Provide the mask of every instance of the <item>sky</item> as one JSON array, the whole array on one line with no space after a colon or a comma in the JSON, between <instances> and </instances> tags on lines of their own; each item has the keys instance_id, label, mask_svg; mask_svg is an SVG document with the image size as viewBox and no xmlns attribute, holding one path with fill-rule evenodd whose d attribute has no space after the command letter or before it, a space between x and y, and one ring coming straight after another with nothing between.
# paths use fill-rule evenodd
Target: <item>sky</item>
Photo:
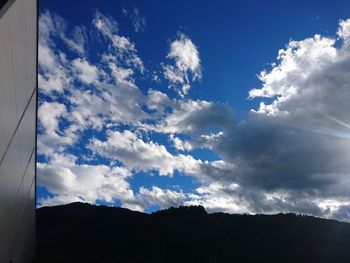
<instances>
[{"instance_id":1,"label":"sky","mask_svg":"<svg viewBox=\"0 0 350 263\"><path fill-rule=\"evenodd\" d=\"M350 1L344 1L263 1L142 1L90 1L40 1L39 16L39 81L37 191L37 206L50 206L79 201L102 205L125 207L134 210L149 212L181 205L202 205L210 212L247 213L265 213L294 212L350 222L350 116L348 112L350 101Z\"/></svg>"}]
</instances>

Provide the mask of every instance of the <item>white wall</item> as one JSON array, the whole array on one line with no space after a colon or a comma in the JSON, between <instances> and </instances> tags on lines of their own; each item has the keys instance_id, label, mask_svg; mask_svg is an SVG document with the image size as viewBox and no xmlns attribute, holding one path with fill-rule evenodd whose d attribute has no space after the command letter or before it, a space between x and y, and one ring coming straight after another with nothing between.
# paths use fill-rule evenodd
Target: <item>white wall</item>
<instances>
[{"instance_id":1,"label":"white wall","mask_svg":"<svg viewBox=\"0 0 350 263\"><path fill-rule=\"evenodd\" d=\"M35 163L36 87L36 80L37 24L37 11L36 0L10 0L0 12L0 262L8 263L31 262L35 247Z\"/></svg>"}]
</instances>

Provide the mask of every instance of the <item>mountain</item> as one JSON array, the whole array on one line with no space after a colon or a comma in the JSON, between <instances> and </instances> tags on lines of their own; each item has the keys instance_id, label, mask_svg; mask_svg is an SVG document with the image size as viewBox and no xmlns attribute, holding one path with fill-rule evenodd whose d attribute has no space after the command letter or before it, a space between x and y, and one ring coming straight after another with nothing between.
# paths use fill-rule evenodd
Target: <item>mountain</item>
<instances>
[{"instance_id":1,"label":"mountain","mask_svg":"<svg viewBox=\"0 0 350 263\"><path fill-rule=\"evenodd\" d=\"M172 208L149 214L137 212L122 208L98 206L81 203L73 203L66 205L50 207L37 208L37 254L34 262L66 263L73 262L97 262L101 263L108 262L142 262L183 263L198 262L202 263L227 262L279 262L283 263L294 262L311 262L350 263L350 224L307 216L291 214L265 215L235 215L220 213L208 214L203 207L199 206Z\"/></svg>"}]
</instances>

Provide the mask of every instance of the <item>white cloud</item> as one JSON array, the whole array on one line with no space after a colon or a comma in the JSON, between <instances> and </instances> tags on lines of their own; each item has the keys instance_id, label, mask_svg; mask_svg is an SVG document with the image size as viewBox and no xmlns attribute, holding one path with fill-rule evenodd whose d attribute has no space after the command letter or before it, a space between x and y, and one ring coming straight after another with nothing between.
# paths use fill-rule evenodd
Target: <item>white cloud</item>
<instances>
[{"instance_id":1,"label":"white cloud","mask_svg":"<svg viewBox=\"0 0 350 263\"><path fill-rule=\"evenodd\" d=\"M280 112L288 113L287 109L281 111L280 105L286 104L289 101L296 97L300 98L300 92L305 92L308 88L308 82L313 75L318 72L327 69L329 65L335 63L338 57L337 49L334 47L335 39L315 35L313 38L308 38L301 41L290 41L286 48L280 50L278 56L279 64L273 67L270 72L262 71L259 76L260 79L263 83L263 87L258 89L252 89L249 93L249 98L255 98L259 97L274 98L273 102L268 105L262 102L261 106L257 112L264 113L271 115L275 115Z\"/></svg>"},{"instance_id":2,"label":"white cloud","mask_svg":"<svg viewBox=\"0 0 350 263\"><path fill-rule=\"evenodd\" d=\"M193 149L193 148L192 144L188 141L182 140L178 137L176 137L172 134L171 133L169 137L171 141L172 141L175 148L175 149L183 151L189 151Z\"/></svg>"},{"instance_id":3,"label":"white cloud","mask_svg":"<svg viewBox=\"0 0 350 263\"><path fill-rule=\"evenodd\" d=\"M235 184L223 185L219 183L213 183L206 186L202 186L196 189L196 193L189 194L189 200L185 202L185 205L202 205L209 212L217 212L240 213L249 213L250 211L248 205L250 205L237 194L235 192L239 186Z\"/></svg>"},{"instance_id":4,"label":"white cloud","mask_svg":"<svg viewBox=\"0 0 350 263\"><path fill-rule=\"evenodd\" d=\"M63 66L60 58L55 51L56 47L54 43L51 39L53 35L56 35L56 28L54 19L47 10L40 15L39 20L39 47L38 51L39 74L38 78L39 84L40 89L44 92L48 94L54 91L63 92L63 89L68 86L71 80L70 76L67 74L67 70Z\"/></svg>"},{"instance_id":5,"label":"white cloud","mask_svg":"<svg viewBox=\"0 0 350 263\"><path fill-rule=\"evenodd\" d=\"M153 127L157 132L172 134L173 138L178 134L189 135L191 146L206 145L224 159L216 162L197 162L199 168L195 170L195 175L204 185L198 189L198 193L191 196L186 204L201 204L214 211L274 213L279 211L307 213L315 215L339 218L348 218L349 210L347 203L350 197L346 189L350 186L349 167L349 129L350 119L347 113L350 99L348 86L350 82L349 63L350 54L346 42L347 23L341 22L339 33L343 42L340 46L335 39L318 36L299 41L291 41L284 50L279 51L278 63L274 64L271 71L263 71L260 76L263 86L259 89L253 89L250 93L250 98L265 97L272 99L272 103L263 102L258 110L253 112L238 123L234 122L232 111L214 103L202 101L171 101L172 112L162 118L158 124ZM238 186L234 191L226 186L233 185ZM214 131L209 128L214 125Z\"/></svg>"},{"instance_id":6,"label":"white cloud","mask_svg":"<svg viewBox=\"0 0 350 263\"><path fill-rule=\"evenodd\" d=\"M145 69L142 61L138 55L134 43L130 41L128 37L118 35L118 24L113 18L105 16L97 11L93 22L95 26L99 31L107 40L111 41L113 48L113 53L109 54L108 53L108 57L114 59L115 63L121 63L138 70L143 73ZM120 68L120 65L117 66Z\"/></svg>"},{"instance_id":7,"label":"white cloud","mask_svg":"<svg viewBox=\"0 0 350 263\"><path fill-rule=\"evenodd\" d=\"M94 84L98 83L100 78L103 74L95 65L91 65L86 59L77 58L72 61L72 65L74 68L76 75L79 79L81 81L86 84Z\"/></svg>"},{"instance_id":8,"label":"white cloud","mask_svg":"<svg viewBox=\"0 0 350 263\"><path fill-rule=\"evenodd\" d=\"M198 137L204 134L211 134L213 129L230 129L233 122L233 112L231 108L224 104L213 103L213 102L202 100L173 100L170 105L172 109L172 112L164 117L153 129L158 132L175 134L178 133L184 133L194 135L193 138Z\"/></svg>"},{"instance_id":9,"label":"white cloud","mask_svg":"<svg viewBox=\"0 0 350 263\"><path fill-rule=\"evenodd\" d=\"M135 51L135 47L133 43L131 43L129 39L123 36L115 35L113 35L111 39L113 44L116 49L122 52Z\"/></svg>"},{"instance_id":10,"label":"white cloud","mask_svg":"<svg viewBox=\"0 0 350 263\"><path fill-rule=\"evenodd\" d=\"M350 19L346 19L348 20L341 20L339 24L339 28L337 32L338 36L344 41L343 46L343 48L349 48L350 46Z\"/></svg>"},{"instance_id":11,"label":"white cloud","mask_svg":"<svg viewBox=\"0 0 350 263\"><path fill-rule=\"evenodd\" d=\"M123 132L113 131L108 132L107 141L102 141L95 138L87 147L94 152L94 153L113 160L118 160L131 170L142 170L144 171L157 170L160 175L166 175L171 176L175 170L188 173L194 174L199 167L197 161L192 156L179 154L174 156L168 152L164 145L161 145L154 141L145 142L135 134L125 129Z\"/></svg>"},{"instance_id":12,"label":"white cloud","mask_svg":"<svg viewBox=\"0 0 350 263\"><path fill-rule=\"evenodd\" d=\"M86 91L74 90L68 98L69 101L73 107L71 111L69 116L69 120L73 123L79 126L81 130L88 128L92 128L100 131L103 127L104 119L108 114L108 105L103 98L90 91Z\"/></svg>"},{"instance_id":13,"label":"white cloud","mask_svg":"<svg viewBox=\"0 0 350 263\"><path fill-rule=\"evenodd\" d=\"M67 61L65 55L58 49L53 40L53 38L59 38L66 43L67 47L81 55L85 54L86 37L85 28L76 26L70 37L67 36L67 23L63 18L46 10L39 16L39 53L38 51L39 73L38 80L40 89L47 94L54 92L62 93L64 89L68 88L71 83L73 78L70 73L66 63Z\"/></svg>"},{"instance_id":14,"label":"white cloud","mask_svg":"<svg viewBox=\"0 0 350 263\"><path fill-rule=\"evenodd\" d=\"M175 60L175 66L169 65L164 65L164 74L165 78L169 80L172 85L181 84L181 90L177 89L178 93L182 96L187 95L190 88L190 73L192 76L192 80L201 79L202 75L199 54L197 47L193 43L187 36L182 33L179 33L179 39L177 39L171 43L169 53L167 54L167 58Z\"/></svg>"},{"instance_id":15,"label":"white cloud","mask_svg":"<svg viewBox=\"0 0 350 263\"><path fill-rule=\"evenodd\" d=\"M260 76L263 86L250 92L250 98L266 97L273 101L260 104L260 108L252 113L236 124L227 119L230 125L216 136L202 136L216 153L222 157L224 162L233 165L227 169L218 168L214 174L209 168L208 175L217 183L220 177L221 191L215 191L196 197L199 203L207 204L225 202L218 198L234 198L230 202L246 208L250 212L259 212L268 213L282 211L290 211L337 218L346 218L348 210L346 202L350 200L348 189L350 185L349 125L350 121L348 110L350 98L348 83L350 83L350 55L345 39L339 39L344 43L336 43L336 39L317 36L299 41L291 41L284 50L279 51L278 63L274 64L269 72L263 71ZM232 183L240 186L234 192L225 187ZM339 32L345 32L346 23L342 22ZM342 36L347 33L337 33Z\"/></svg>"},{"instance_id":16,"label":"white cloud","mask_svg":"<svg viewBox=\"0 0 350 263\"><path fill-rule=\"evenodd\" d=\"M45 102L41 104L38 110L38 117L46 132L51 134L52 133L57 133L58 131L58 126L59 120L57 120L67 113L66 106L57 102L51 102L53 103Z\"/></svg>"},{"instance_id":17,"label":"white cloud","mask_svg":"<svg viewBox=\"0 0 350 263\"><path fill-rule=\"evenodd\" d=\"M38 164L39 183L47 188L55 196L39 200L43 206L73 201L96 202L100 200L112 203L118 198L124 207L140 210L151 204L157 204L162 207L179 204L201 204L211 211L274 213L278 211L302 212L349 220L350 154L349 127L350 121L348 110L350 98L349 87L350 79L349 20L341 21L338 32L339 40L318 35L299 41L290 41L286 47L279 51L277 63L271 65L271 70L261 72L262 87L250 90L249 99L262 98L260 106L239 122L234 121L232 109L227 105L202 100L180 99L171 99L164 93L151 88L146 95L136 85L135 76L137 71L144 72L143 62L138 56L135 45L129 38L118 34L118 22L97 12L93 23L109 45L108 52L102 55L99 63L95 64L84 58L72 58L56 47L53 40L60 37L71 50L82 53L86 45L83 39L83 29L76 29L73 33L65 28L68 24L47 12L43 12L39 21L39 83L41 91L51 99L46 102L40 102L39 112L40 130L38 140L39 154L44 154L47 162ZM165 76L183 97L187 94L191 80L201 79L201 67L197 48L188 37L180 34L179 38L171 43L168 58L174 60L174 64L163 66ZM128 182L133 173L140 170L149 172L155 169L161 175L171 176L176 170L189 176L195 177L201 185L194 193L185 193L153 187L149 190L141 186L139 194L135 196ZM84 164L85 159L70 155L68 147L81 140L80 135L88 129L103 136L92 139L87 147L95 154L86 158L106 158L112 166ZM155 134L166 135L177 150L188 151L203 147L211 149L220 159L215 161L197 160L190 155L172 153L162 144L148 139ZM58 93L65 93L64 99L57 100ZM74 35L72 43L63 38ZM82 88L73 87L78 79ZM123 167L114 166L121 163Z\"/></svg>"},{"instance_id":18,"label":"white cloud","mask_svg":"<svg viewBox=\"0 0 350 263\"><path fill-rule=\"evenodd\" d=\"M164 65L164 74L165 78L169 80L172 86L173 85L179 82L182 86L182 90L178 91L181 96L182 92L186 94L188 91L189 87L190 87L188 83L186 83L186 79L183 73L177 70L174 66L170 65L166 65L165 67Z\"/></svg>"},{"instance_id":19,"label":"white cloud","mask_svg":"<svg viewBox=\"0 0 350 263\"><path fill-rule=\"evenodd\" d=\"M56 196L52 198L45 198L38 201L43 205L49 205L60 204L69 201L82 201L90 203L95 203L99 200L112 203L117 199L121 201L123 206L128 207L138 207L142 211L141 203L137 201L126 179L132 174L125 168L121 167L111 167L104 165L97 165L77 164L74 156L58 154L54 154L48 163L38 163L38 180L41 186L45 187Z\"/></svg>"},{"instance_id":20,"label":"white cloud","mask_svg":"<svg viewBox=\"0 0 350 263\"><path fill-rule=\"evenodd\" d=\"M107 64L97 65L92 64L85 58L70 59L66 54L55 46L54 41L57 37L61 38L69 48L73 48L72 43L63 39L67 25L63 19L46 11L40 16L40 46L39 70L40 90L50 97L49 101L40 102L38 117L40 122L38 141L38 153L45 156L46 162L38 163L38 181L40 185L46 187L54 196L38 200L41 205L61 204L72 201L81 201L94 203L100 200L112 203L117 199L121 201L123 206L133 209L144 210L144 205L134 197L127 181L131 175L126 168L114 166L84 164L84 159L67 153L71 152L66 148L77 142L81 143L81 135L87 129L98 131L111 124L116 125L129 122L136 122L147 116L141 109L141 102L147 99L142 93L132 82L131 68L126 67L124 72L111 67L122 62L126 66L142 66L142 62L136 55L134 44L124 37L113 35L117 32L116 21L109 21L105 16L96 17L96 22L101 32L112 37L117 50L110 63L116 63L109 67L112 71L109 77L103 69L108 69L108 63L102 59ZM73 80L79 80L84 88L80 89L73 87ZM58 101L55 92L65 92L65 97ZM82 34L77 27L73 34ZM87 89L86 85L94 84ZM114 78L116 83L112 83Z\"/></svg>"},{"instance_id":21,"label":"white cloud","mask_svg":"<svg viewBox=\"0 0 350 263\"><path fill-rule=\"evenodd\" d=\"M147 103L146 103L149 108L153 110L159 110L160 108L162 111L164 106L169 106L173 103L172 102L168 96L166 94L156 90L150 89L149 88L147 99Z\"/></svg>"},{"instance_id":22,"label":"white cloud","mask_svg":"<svg viewBox=\"0 0 350 263\"><path fill-rule=\"evenodd\" d=\"M153 186L151 190L149 190L144 187L140 187L139 191L139 195L137 197L141 200L146 204L153 205L157 205L162 209L164 209L172 207L176 207L182 205L183 205L186 196L184 193L171 190L167 189L162 189L158 187L154 186Z\"/></svg>"},{"instance_id":23,"label":"white cloud","mask_svg":"<svg viewBox=\"0 0 350 263\"><path fill-rule=\"evenodd\" d=\"M71 90L70 95L66 97L72 107L71 108L69 117L69 121L79 126L81 130L92 128L100 131L107 125L115 127L122 124L126 124L134 126L138 126L141 121L145 120L150 116L142 110L143 103L147 101L147 97L131 82L124 79L123 81L109 84L109 83L102 82L95 85L95 89L79 90L80 89Z\"/></svg>"},{"instance_id":24,"label":"white cloud","mask_svg":"<svg viewBox=\"0 0 350 263\"><path fill-rule=\"evenodd\" d=\"M75 26L75 27L71 34L68 34L67 30L68 26L67 22L61 17L59 15L55 14L50 15L50 14L47 10L46 13L47 14L51 16L53 22L54 28L54 34L55 34L61 38L65 43L69 49L81 56L85 54L85 48L87 35L85 31L85 28L81 26Z\"/></svg>"},{"instance_id":25,"label":"white cloud","mask_svg":"<svg viewBox=\"0 0 350 263\"><path fill-rule=\"evenodd\" d=\"M87 36L86 29L83 27L76 26L71 36L69 37L64 34L61 35L61 37L68 47L73 51L82 56L83 54L84 56L86 52L85 48L86 44L86 40Z\"/></svg>"},{"instance_id":26,"label":"white cloud","mask_svg":"<svg viewBox=\"0 0 350 263\"><path fill-rule=\"evenodd\" d=\"M118 24L112 17L108 17L97 11L92 22L95 27L104 35L110 38L115 34L117 34L118 30Z\"/></svg>"},{"instance_id":27,"label":"white cloud","mask_svg":"<svg viewBox=\"0 0 350 263\"><path fill-rule=\"evenodd\" d=\"M130 68L125 68L117 66L117 64L112 62L109 62L109 67L111 71L112 75L117 83L128 83L130 84L134 83L134 79L132 78L134 73L134 71Z\"/></svg>"},{"instance_id":28,"label":"white cloud","mask_svg":"<svg viewBox=\"0 0 350 263\"><path fill-rule=\"evenodd\" d=\"M180 38L172 42L170 47L170 51L166 57L174 59L176 63L176 67L180 70L184 72L188 71L188 70L194 74L194 79L199 78L201 74L199 54L196 47L193 43L188 37L183 34L180 34Z\"/></svg>"},{"instance_id":29,"label":"white cloud","mask_svg":"<svg viewBox=\"0 0 350 263\"><path fill-rule=\"evenodd\" d=\"M52 155L56 151L62 151L66 145L71 145L76 141L77 137L74 130L68 128L64 130L60 129L59 124L62 119L67 116L67 110L65 105L57 102L44 102L39 106L38 113L38 118L40 127L42 127L42 133L38 133L38 150L39 154L44 154L48 156Z\"/></svg>"}]
</instances>

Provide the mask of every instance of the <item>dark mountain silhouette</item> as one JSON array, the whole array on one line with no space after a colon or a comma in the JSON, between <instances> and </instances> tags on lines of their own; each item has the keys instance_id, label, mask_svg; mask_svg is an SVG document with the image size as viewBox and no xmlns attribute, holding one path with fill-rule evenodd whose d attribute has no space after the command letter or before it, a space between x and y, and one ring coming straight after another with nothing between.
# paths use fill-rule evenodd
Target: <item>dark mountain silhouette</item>
<instances>
[{"instance_id":1,"label":"dark mountain silhouette","mask_svg":"<svg viewBox=\"0 0 350 263\"><path fill-rule=\"evenodd\" d=\"M202 206L173 208L149 214L137 212L121 208L96 206L80 203L74 203L50 208L45 207L37 210L37 254L35 262L55 263L80 262L123 262L151 262L174 263L198 262L202 263L213 262L309 262L350 263L350 224L307 216L291 214L265 215L233 215L221 213L208 214Z\"/></svg>"}]
</instances>

